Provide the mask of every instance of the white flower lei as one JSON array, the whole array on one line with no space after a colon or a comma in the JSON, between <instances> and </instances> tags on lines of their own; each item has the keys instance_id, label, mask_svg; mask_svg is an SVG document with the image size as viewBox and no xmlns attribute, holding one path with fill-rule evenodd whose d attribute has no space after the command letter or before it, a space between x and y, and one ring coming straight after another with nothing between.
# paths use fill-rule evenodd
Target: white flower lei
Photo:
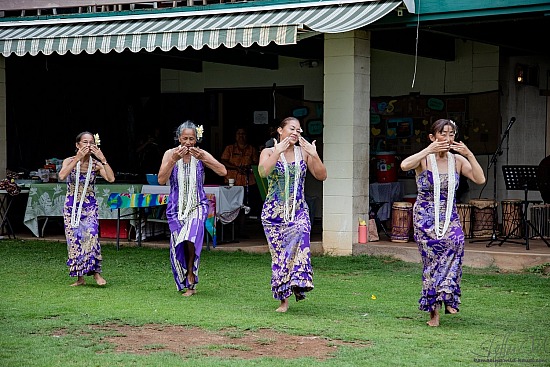
<instances>
[{"instance_id":1,"label":"white flower lei","mask_svg":"<svg viewBox=\"0 0 550 367\"><path fill-rule=\"evenodd\" d=\"M284 168L285 182L285 193L284 216L284 221L288 223L289 222L293 222L295 217L296 198L297 194L299 181L301 173L300 167L301 153L300 147L294 145L294 169L295 173L294 182L294 188L292 204L292 210L290 213L289 194L290 176L287 162L284 153L280 153L280 156L283 163Z\"/></svg>"},{"instance_id":2,"label":"white flower lei","mask_svg":"<svg viewBox=\"0 0 550 367\"><path fill-rule=\"evenodd\" d=\"M76 167L76 180L75 185L73 202L71 216L71 228L78 228L80 222L83 204L86 195L87 189L89 185L92 167L92 159L93 158L89 157L89 162L85 182L77 211L76 209L76 205L78 198L78 194L79 180L81 163L82 162L78 161Z\"/></svg>"},{"instance_id":3,"label":"white flower lei","mask_svg":"<svg viewBox=\"0 0 550 367\"><path fill-rule=\"evenodd\" d=\"M447 171L448 177L448 185L447 200L444 225L442 231L440 228L440 221L439 217L440 205L440 200L441 182L437 164L435 154L430 154L430 159L432 167L432 171L434 184L434 204L435 230L437 239L441 239L448 229L450 222L454 200L456 179L455 172L455 162L454 155L447 151L447 161L448 167Z\"/></svg>"},{"instance_id":4,"label":"white flower lei","mask_svg":"<svg viewBox=\"0 0 550 367\"><path fill-rule=\"evenodd\" d=\"M197 160L194 156L191 156L190 163L187 167L189 170L187 180L184 167L183 159L179 159L177 163L178 167L178 172L177 176L178 180L178 219L181 221L188 217L190 211L197 194L196 176ZM185 203L185 210L183 209L186 193L187 195L187 199Z\"/></svg>"}]
</instances>

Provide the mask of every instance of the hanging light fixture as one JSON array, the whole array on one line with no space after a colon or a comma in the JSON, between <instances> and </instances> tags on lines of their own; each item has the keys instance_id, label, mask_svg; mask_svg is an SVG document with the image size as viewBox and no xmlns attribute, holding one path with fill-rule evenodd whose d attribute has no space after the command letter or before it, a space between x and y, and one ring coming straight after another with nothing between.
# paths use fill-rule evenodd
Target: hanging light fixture
<instances>
[{"instance_id":1,"label":"hanging light fixture","mask_svg":"<svg viewBox=\"0 0 550 367\"><path fill-rule=\"evenodd\" d=\"M516 64L514 75L515 82L518 84L535 86L539 86L539 70L538 66L531 66L523 64Z\"/></svg>"},{"instance_id":2,"label":"hanging light fixture","mask_svg":"<svg viewBox=\"0 0 550 367\"><path fill-rule=\"evenodd\" d=\"M524 84L525 82L525 65L520 64L516 64L515 73L515 77L516 83L520 84Z\"/></svg>"},{"instance_id":3,"label":"hanging light fixture","mask_svg":"<svg viewBox=\"0 0 550 367\"><path fill-rule=\"evenodd\" d=\"M315 68L318 67L320 65L320 61L318 60L306 60L299 63L301 67Z\"/></svg>"}]
</instances>

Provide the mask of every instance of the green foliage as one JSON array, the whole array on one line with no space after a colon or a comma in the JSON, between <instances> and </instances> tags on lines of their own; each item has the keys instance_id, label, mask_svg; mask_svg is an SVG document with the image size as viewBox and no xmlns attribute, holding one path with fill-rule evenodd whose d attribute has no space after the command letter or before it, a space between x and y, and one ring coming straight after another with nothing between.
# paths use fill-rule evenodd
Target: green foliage
<instances>
[{"instance_id":1,"label":"green foliage","mask_svg":"<svg viewBox=\"0 0 550 367\"><path fill-rule=\"evenodd\" d=\"M494 270L464 269L461 311L456 315L442 315L439 329L426 326L428 315L417 309L421 285L421 268L419 264L406 263L390 258L317 256L312 259L315 287L306 300L298 303L292 300L287 314L274 313L278 305L270 293L270 255L203 250L197 295L186 299L176 291L171 271L168 249L138 248L123 248L119 251L112 245L103 245L103 273L108 285L99 288L90 277L83 287L68 287L75 280L68 277L65 244L56 242L2 240L0 244L0 279L1 283L0 312L0 366L298 366L308 365L325 366L477 366L473 359L486 354L489 346L507 343L510 358L538 358L550 363L550 346L548 342L550 291L547 278L536 274L500 274ZM114 346L103 341L106 336L113 336L114 332L92 326L108 324L144 325L149 324L173 325L225 332L227 336L237 339L235 344L211 347L248 349L237 340L245 331L267 328L290 334L315 336L356 343L340 347L334 357L322 361L309 358L290 360L263 358L248 360L222 359L204 356L199 351L185 357L162 351L162 345L150 343L145 348L153 353L146 355L115 352ZM265 338L265 344L275 342Z\"/></svg>"},{"instance_id":2,"label":"green foliage","mask_svg":"<svg viewBox=\"0 0 550 367\"><path fill-rule=\"evenodd\" d=\"M538 265L527 269L528 272L533 273L548 275L550 274L550 263L543 263L545 264Z\"/></svg>"}]
</instances>

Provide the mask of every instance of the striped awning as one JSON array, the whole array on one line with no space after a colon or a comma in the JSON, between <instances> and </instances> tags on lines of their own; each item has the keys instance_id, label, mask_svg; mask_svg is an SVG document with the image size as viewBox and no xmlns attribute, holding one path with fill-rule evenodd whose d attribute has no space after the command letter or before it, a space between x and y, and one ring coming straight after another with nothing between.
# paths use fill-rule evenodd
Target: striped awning
<instances>
[{"instance_id":1,"label":"striped awning","mask_svg":"<svg viewBox=\"0 0 550 367\"><path fill-rule=\"evenodd\" d=\"M90 54L97 52L107 53L111 51L121 52L127 50L134 52L145 50L150 52L156 49L168 51L174 48L183 50L189 47L200 49L205 46L214 49L222 45L229 48L239 45L248 47L255 43L263 47L272 42L279 45L296 44L302 32L339 33L361 28L383 17L400 5L403 1L391 0L367 1L349 0L348 3L332 1L298 3L291 7L289 5L248 7L229 10L159 13L152 13L133 16L118 16L38 20L22 22L0 22L0 51L4 56L42 53L48 55L53 53L64 54L68 53L79 54L84 51Z\"/></svg>"}]
</instances>

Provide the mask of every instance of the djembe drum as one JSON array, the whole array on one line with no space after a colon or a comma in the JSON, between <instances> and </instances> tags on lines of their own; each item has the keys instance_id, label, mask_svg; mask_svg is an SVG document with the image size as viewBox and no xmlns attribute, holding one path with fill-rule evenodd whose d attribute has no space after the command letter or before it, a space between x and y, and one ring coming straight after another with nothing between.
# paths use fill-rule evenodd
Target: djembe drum
<instances>
[{"instance_id":1,"label":"djembe drum","mask_svg":"<svg viewBox=\"0 0 550 367\"><path fill-rule=\"evenodd\" d=\"M550 238L550 204L537 204L531 206L530 210L531 218L531 222L534 226L544 238Z\"/></svg>"},{"instance_id":2,"label":"djembe drum","mask_svg":"<svg viewBox=\"0 0 550 367\"><path fill-rule=\"evenodd\" d=\"M472 207L473 229L472 233L473 237L488 237L492 236L495 223L495 215L497 204L494 200L488 199L471 199L469 203Z\"/></svg>"},{"instance_id":3,"label":"djembe drum","mask_svg":"<svg viewBox=\"0 0 550 367\"><path fill-rule=\"evenodd\" d=\"M457 204L457 210L459 218L464 234L465 238L472 238L472 228L471 224L472 218L472 205L468 204Z\"/></svg>"},{"instance_id":4,"label":"djembe drum","mask_svg":"<svg viewBox=\"0 0 550 367\"><path fill-rule=\"evenodd\" d=\"M413 204L409 202L394 202L392 205L392 225L391 242L408 242L411 234L412 224L412 210Z\"/></svg>"},{"instance_id":5,"label":"djembe drum","mask_svg":"<svg viewBox=\"0 0 550 367\"><path fill-rule=\"evenodd\" d=\"M523 235L522 220L522 201L518 199L502 200L501 202L502 210L502 234L509 238L521 238Z\"/></svg>"}]
</instances>

